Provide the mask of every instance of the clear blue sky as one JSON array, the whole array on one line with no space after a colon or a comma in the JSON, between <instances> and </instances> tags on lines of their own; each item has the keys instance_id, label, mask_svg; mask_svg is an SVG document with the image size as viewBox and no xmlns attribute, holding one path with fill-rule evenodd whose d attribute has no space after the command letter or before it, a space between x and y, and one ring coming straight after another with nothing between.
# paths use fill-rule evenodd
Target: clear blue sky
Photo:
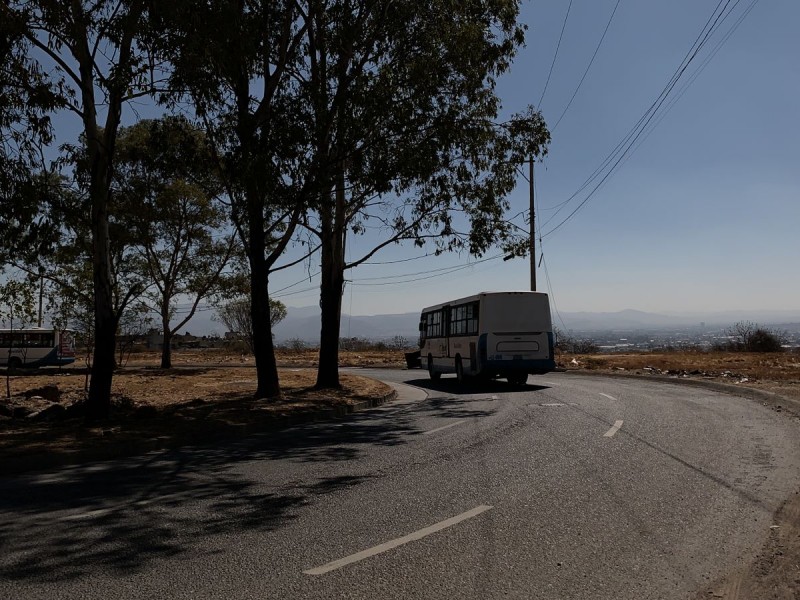
<instances>
[{"instance_id":1,"label":"clear blue sky","mask_svg":"<svg viewBox=\"0 0 800 600\"><path fill-rule=\"evenodd\" d=\"M649 311L682 312L752 309L797 309L800 305L800 114L797 103L800 93L800 38L795 27L800 20L800 4L795 0L761 0L654 130L575 216L543 242L551 289L541 268L538 289L551 292L560 311L610 311L632 308ZM554 132L549 155L536 169L539 223L545 223L554 211L548 210L573 194L631 128L660 93L714 10L718 0L622 0L592 67L568 112ZM395 281L377 278L468 264L476 259L463 256L430 257L405 263L360 267L350 274L355 283L345 291L343 310L354 315L415 311L426 305L483 290L529 288L528 262L493 260L453 273L406 283L367 285ZM527 43L498 90L509 113L540 101L569 2L549 0L525 3L521 19L528 25ZM541 110L551 127L562 113L596 47L616 0L574 0ZM289 306L305 306L317 303L316 279L307 280L277 295ZM752 1L740 3L685 73L676 93ZM309 272L299 268L272 278L273 291L299 281ZM515 213L528 207L528 183L521 178L512 199ZM421 255L411 248L391 248L374 259L388 261ZM582 193L541 230L546 233L586 197ZM355 239L351 256L357 256L360 245ZM399 281L437 274L423 273Z\"/></svg>"},{"instance_id":2,"label":"clear blue sky","mask_svg":"<svg viewBox=\"0 0 800 600\"><path fill-rule=\"evenodd\" d=\"M657 312L800 309L800 144L800 35L800 3L796 0L761 0L671 109L656 116L657 125L586 204L563 226L543 239L544 267L539 269L539 290L550 292L559 311L614 311L629 308ZM554 131L549 156L536 168L537 220L545 235L587 197L583 192L556 214L553 208L568 199L603 161L659 95L718 5L718 0L621 0L596 59L566 115ZM372 260L378 262L414 259L404 263L364 265L351 272L343 301L343 311L352 314L414 313L424 306L486 290L529 289L529 267L526 259L477 261L466 255L429 256L409 246L387 248ZM525 2L521 18L528 27L527 44L497 88L508 114L540 102L570 1L566 0ZM573 0L550 81L540 107L551 129L561 115L587 67L617 0ZM280 272L271 278L272 292L291 308L318 304L318 258L310 263ZM730 0L735 10L685 73L675 92L696 72L752 0ZM75 141L80 124L67 114L57 122L59 141ZM528 184L522 177L511 198L514 214L528 207ZM354 236L348 258L359 257L368 245ZM142 117L157 116L155 107L144 105L137 107ZM123 114L127 125L136 117L129 107ZM450 274L447 268L466 267ZM483 259L500 254L491 250Z\"/></svg>"}]
</instances>

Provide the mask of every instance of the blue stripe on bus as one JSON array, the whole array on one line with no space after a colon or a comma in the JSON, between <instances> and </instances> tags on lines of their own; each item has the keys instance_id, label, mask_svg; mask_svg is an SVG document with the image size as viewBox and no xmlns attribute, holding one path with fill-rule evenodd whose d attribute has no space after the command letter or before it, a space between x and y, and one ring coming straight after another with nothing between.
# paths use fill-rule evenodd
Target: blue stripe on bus
<instances>
[{"instance_id":1,"label":"blue stripe on bus","mask_svg":"<svg viewBox=\"0 0 800 600\"><path fill-rule=\"evenodd\" d=\"M499 360L489 360L487 354L488 334L484 333L479 336L478 343L478 367L479 371L533 371L552 371L557 367L554 358L548 359L521 359ZM548 332L548 336L549 356L554 356L554 333Z\"/></svg>"},{"instance_id":2,"label":"blue stripe on bus","mask_svg":"<svg viewBox=\"0 0 800 600\"><path fill-rule=\"evenodd\" d=\"M58 352L59 348L55 347L47 354L39 359L28 361L23 361L23 367L55 366L66 365L75 362L75 357L69 357L59 356Z\"/></svg>"}]
</instances>

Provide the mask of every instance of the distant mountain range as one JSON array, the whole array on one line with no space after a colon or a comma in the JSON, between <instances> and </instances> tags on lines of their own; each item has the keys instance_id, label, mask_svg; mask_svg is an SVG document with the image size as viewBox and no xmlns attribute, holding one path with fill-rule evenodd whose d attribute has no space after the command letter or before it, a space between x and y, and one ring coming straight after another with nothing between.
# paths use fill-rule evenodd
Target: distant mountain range
<instances>
[{"instance_id":1,"label":"distant mountain range","mask_svg":"<svg viewBox=\"0 0 800 600\"><path fill-rule=\"evenodd\" d=\"M800 322L800 310L790 311L732 311L709 313L660 314L627 309L615 312L561 312L560 316L553 314L554 325L561 329L584 332L618 330L630 331L690 327L726 327L740 321L750 321L764 325L777 326ZM354 337L378 340L387 340L397 336L405 337L410 343L417 339L418 333L419 312L409 313L365 316L343 315L340 334L343 338ZM311 343L318 342L320 329L320 309L315 306L295 308L290 307L286 318L274 328L275 341L279 343L295 338ZM203 335L214 331L223 335L220 324L211 320L207 313L201 313L185 329L196 335Z\"/></svg>"},{"instance_id":2,"label":"distant mountain range","mask_svg":"<svg viewBox=\"0 0 800 600\"><path fill-rule=\"evenodd\" d=\"M409 341L414 341L418 336L419 313L405 313L401 314L374 315L370 316L343 315L340 328L340 338L354 337L378 340L383 339L390 339L396 336L403 336ZM306 307L302 308L289 308L287 317L274 328L275 340L279 342L295 338L310 342L317 342L320 334L320 310L316 307Z\"/></svg>"},{"instance_id":3,"label":"distant mountain range","mask_svg":"<svg viewBox=\"0 0 800 600\"><path fill-rule=\"evenodd\" d=\"M553 315L554 324L559 328L574 331L651 330L690 327L726 327L740 321L749 321L771 326L800 322L800 311L736 311L713 313L675 314L660 314L627 309L615 312L562 312L558 315ZM388 338L398 335L414 340L418 334L419 313L413 313L367 316L342 316L341 337L356 337L376 339ZM319 339L319 311L296 318L290 308L288 317L275 328L276 339L284 336L312 340Z\"/></svg>"},{"instance_id":4,"label":"distant mountain range","mask_svg":"<svg viewBox=\"0 0 800 600\"><path fill-rule=\"evenodd\" d=\"M596 331L619 329L651 329L699 326L728 326L739 321L750 321L765 325L770 325L800 322L800 310L790 311L734 311L663 314L651 313L630 309L614 312L561 312L560 316L569 330ZM554 313L553 317L555 325L560 325L560 318Z\"/></svg>"}]
</instances>

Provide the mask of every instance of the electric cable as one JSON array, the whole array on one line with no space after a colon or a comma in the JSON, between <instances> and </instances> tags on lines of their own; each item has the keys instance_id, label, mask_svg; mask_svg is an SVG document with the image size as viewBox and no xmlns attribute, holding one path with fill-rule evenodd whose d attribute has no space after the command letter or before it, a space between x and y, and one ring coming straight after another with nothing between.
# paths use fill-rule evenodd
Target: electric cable
<instances>
[{"instance_id":1,"label":"electric cable","mask_svg":"<svg viewBox=\"0 0 800 600\"><path fill-rule=\"evenodd\" d=\"M553 133L569 109L591 68L609 29L621 0L617 0L602 35L586 68L578 84L566 106L550 132Z\"/></svg>"},{"instance_id":2,"label":"electric cable","mask_svg":"<svg viewBox=\"0 0 800 600\"><path fill-rule=\"evenodd\" d=\"M550 68L547 79L537 107L541 108L542 103L544 98L551 78L558 54L563 36L570 12L573 0L570 0L568 7L562 26L556 48Z\"/></svg>"},{"instance_id":3,"label":"electric cable","mask_svg":"<svg viewBox=\"0 0 800 600\"><path fill-rule=\"evenodd\" d=\"M731 0L727 0L718 15L717 10L724 0L720 0L714 13L709 19L690 50L660 95L625 138L587 180L579 190L567 200L570 201L595 180L610 162L617 157L613 164L587 196L572 212L557 225L545 233L543 237L549 236L571 219L593 196L603 184L638 147L637 143L657 114L682 76L713 34L717 31L733 12L741 0L737 0L728 11ZM725 39L739 26L744 19L740 17L726 34ZM747 16L757 0L755 0L742 16ZM543 226L552 221L561 209L545 222Z\"/></svg>"},{"instance_id":4,"label":"electric cable","mask_svg":"<svg viewBox=\"0 0 800 600\"><path fill-rule=\"evenodd\" d=\"M661 97L669 87L672 82L675 78L681 67L691 55L693 50L703 38L704 33L711 23L720 7L725 0L719 0L719 1L713 12L704 25L703 28L684 57L676 70L661 93L629 131L617 144L601 163L594 171L569 198L557 205L558 209L542 226L545 226L556 217L559 212L571 201L575 198L595 180L624 148L626 144L635 133L656 105ZM727 0L726 8L731 1Z\"/></svg>"},{"instance_id":5,"label":"electric cable","mask_svg":"<svg viewBox=\"0 0 800 600\"><path fill-rule=\"evenodd\" d=\"M620 166L624 165L630 157L645 141L671 111L672 109L683 96L689 88L710 63L719 51L735 32L748 15L755 7L759 0L753 0L743 12L721 40L717 42L713 49L700 65L683 85L661 114L656 122L652 124L647 132L644 136L637 144L626 159Z\"/></svg>"},{"instance_id":6,"label":"electric cable","mask_svg":"<svg viewBox=\"0 0 800 600\"><path fill-rule=\"evenodd\" d=\"M387 281L371 283L361 283L362 279L356 282L351 282L352 285L363 286L378 286L397 285L414 283L434 278L441 277L466 269L473 267L486 262L495 260L504 256L504 254L499 254L464 265L460 265L453 267L448 267L446 272L439 272L434 274L407 280L399 281Z\"/></svg>"}]
</instances>

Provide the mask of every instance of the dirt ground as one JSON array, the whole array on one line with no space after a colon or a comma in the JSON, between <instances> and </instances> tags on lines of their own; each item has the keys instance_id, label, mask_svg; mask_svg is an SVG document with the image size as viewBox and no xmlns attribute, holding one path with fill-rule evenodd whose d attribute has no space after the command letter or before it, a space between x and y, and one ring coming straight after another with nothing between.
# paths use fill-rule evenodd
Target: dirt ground
<instances>
[{"instance_id":1,"label":"dirt ground","mask_svg":"<svg viewBox=\"0 0 800 600\"><path fill-rule=\"evenodd\" d=\"M684 352L613 354L573 355L569 354L560 355L558 364L568 370L584 370L645 376L664 376L721 382L771 392L800 402L800 354L794 353L767 354L761 353L734 353L689 351Z\"/></svg>"},{"instance_id":2,"label":"dirt ground","mask_svg":"<svg viewBox=\"0 0 800 600\"><path fill-rule=\"evenodd\" d=\"M344 414L355 404L386 396L392 392L391 387L379 381L353 374L340 375L341 390L313 390L316 377L315 369L299 366L311 363L303 356L292 357L279 371L283 397L279 400L255 400L256 374L251 358L213 354L204 360L201 354L176 353L173 369L160 370L156 354L138 355L115 374L112 389L112 413L110 419L97 426L86 426L76 408L85 396L87 377L84 368L43 369L10 377L11 401L6 396L6 377L2 377L3 394L0 400L0 456L6 464L18 457L44 453L66 455L89 451L100 446L131 444L141 440L160 441L161 446L167 447L204 440L215 435L230 435L265 429L319 414Z\"/></svg>"},{"instance_id":3,"label":"dirt ground","mask_svg":"<svg viewBox=\"0 0 800 600\"><path fill-rule=\"evenodd\" d=\"M85 395L86 375L83 369L53 369L10 377L12 401L0 400L0 455L5 461L33 454L71 454L114 443L119 446L143 440L154 440L167 446L204 441L216 435L236 435L287 423L310 415L332 415L336 409L390 393L391 388L382 382L351 374L342 374L342 390L321 392L313 390L317 357L314 350L280 352L277 357L284 397L278 401L252 400L256 387L252 357L200 350L174 352L172 370L159 370L157 354L132 354L114 378L112 419L98 427L86 427L78 416L70 418L68 411L55 420L33 420L29 415L57 404L65 410ZM769 354L671 352L597 355L558 355L558 366L568 371L584 371L646 377L692 379L718 382L767 391L800 403L800 354ZM696 598L723 598L729 600L800 599L800 493L794 494L777 513L767 541L752 562L698 592ZM341 352L341 366L405 367L404 353L397 351Z\"/></svg>"}]
</instances>

